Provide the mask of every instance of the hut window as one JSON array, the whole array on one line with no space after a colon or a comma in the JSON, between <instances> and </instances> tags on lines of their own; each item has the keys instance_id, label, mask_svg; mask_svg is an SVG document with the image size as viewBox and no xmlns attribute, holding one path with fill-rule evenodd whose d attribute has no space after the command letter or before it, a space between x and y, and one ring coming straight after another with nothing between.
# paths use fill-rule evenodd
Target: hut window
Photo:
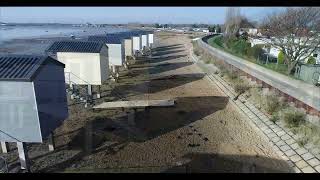
<instances>
[{"instance_id":1,"label":"hut window","mask_svg":"<svg viewBox=\"0 0 320 180\"><path fill-rule=\"evenodd\" d=\"M319 55L317 54L313 54L313 57L317 57Z\"/></svg>"}]
</instances>

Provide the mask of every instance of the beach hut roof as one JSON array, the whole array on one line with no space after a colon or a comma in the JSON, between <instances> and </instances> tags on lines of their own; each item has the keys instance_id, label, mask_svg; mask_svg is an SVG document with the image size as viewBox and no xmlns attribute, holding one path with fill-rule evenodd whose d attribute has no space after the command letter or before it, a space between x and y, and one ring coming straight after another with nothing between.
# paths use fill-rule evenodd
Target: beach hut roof
<instances>
[{"instance_id":1,"label":"beach hut roof","mask_svg":"<svg viewBox=\"0 0 320 180\"><path fill-rule=\"evenodd\" d=\"M96 36L98 35L93 36L89 36L88 41L103 42L103 43L112 44L121 44L123 39L126 37L120 34L104 34L106 35L102 35Z\"/></svg>"},{"instance_id":2,"label":"beach hut roof","mask_svg":"<svg viewBox=\"0 0 320 180\"><path fill-rule=\"evenodd\" d=\"M86 41L56 41L58 42L54 42L46 51L47 52L76 52L93 53L98 53L100 52L102 47L103 47L103 43Z\"/></svg>"},{"instance_id":3,"label":"beach hut roof","mask_svg":"<svg viewBox=\"0 0 320 180\"><path fill-rule=\"evenodd\" d=\"M135 36L139 36L145 33L142 31L132 31L131 33Z\"/></svg>"},{"instance_id":4,"label":"beach hut roof","mask_svg":"<svg viewBox=\"0 0 320 180\"><path fill-rule=\"evenodd\" d=\"M126 31L128 32L122 32L116 33L119 35L124 39L130 39L133 35L134 37L134 33L130 31Z\"/></svg>"},{"instance_id":5,"label":"beach hut roof","mask_svg":"<svg viewBox=\"0 0 320 180\"><path fill-rule=\"evenodd\" d=\"M48 56L28 55L0 55L0 81L32 81L36 75L43 66L49 62L51 62L63 67L66 66L62 63Z\"/></svg>"}]
</instances>

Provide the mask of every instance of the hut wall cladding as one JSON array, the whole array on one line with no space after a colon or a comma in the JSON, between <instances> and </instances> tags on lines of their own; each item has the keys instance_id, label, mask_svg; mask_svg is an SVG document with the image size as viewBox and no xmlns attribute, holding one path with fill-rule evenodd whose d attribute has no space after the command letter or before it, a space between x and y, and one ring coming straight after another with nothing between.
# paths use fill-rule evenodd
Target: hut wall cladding
<instances>
[{"instance_id":1,"label":"hut wall cladding","mask_svg":"<svg viewBox=\"0 0 320 180\"><path fill-rule=\"evenodd\" d=\"M107 44L109 52L109 66L122 66L124 62L124 45L123 43L121 44Z\"/></svg>"},{"instance_id":2,"label":"hut wall cladding","mask_svg":"<svg viewBox=\"0 0 320 180\"><path fill-rule=\"evenodd\" d=\"M38 114L40 122L41 133L43 137L47 137L51 134L49 133L54 130L53 127L59 127L62 123L68 116L67 93L66 95L65 84L64 69L58 66L51 64L46 65L48 66L44 66L34 80L34 84L35 94L37 104Z\"/></svg>"},{"instance_id":3,"label":"hut wall cladding","mask_svg":"<svg viewBox=\"0 0 320 180\"><path fill-rule=\"evenodd\" d=\"M24 142L41 143L44 138L48 137L49 133L61 124L68 116L68 111L65 87L64 70L62 66L55 65L55 63L46 63L37 73L35 78L32 82L16 81L0 81L0 140L7 142Z\"/></svg>"},{"instance_id":4,"label":"hut wall cladding","mask_svg":"<svg viewBox=\"0 0 320 180\"><path fill-rule=\"evenodd\" d=\"M135 52L136 51L140 51L141 49L141 45L140 40L141 40L139 36L136 36L132 37L132 49L134 54Z\"/></svg>"},{"instance_id":5,"label":"hut wall cladding","mask_svg":"<svg viewBox=\"0 0 320 180\"><path fill-rule=\"evenodd\" d=\"M100 56L100 74L102 83L108 79L109 77L109 51L107 46L105 46L101 49Z\"/></svg>"},{"instance_id":6,"label":"hut wall cladding","mask_svg":"<svg viewBox=\"0 0 320 180\"><path fill-rule=\"evenodd\" d=\"M126 39L124 40L125 52L125 56L132 56L132 50L133 52L132 47L132 39Z\"/></svg>"},{"instance_id":7,"label":"hut wall cladding","mask_svg":"<svg viewBox=\"0 0 320 180\"><path fill-rule=\"evenodd\" d=\"M141 48L146 47L148 47L148 35L141 35Z\"/></svg>"},{"instance_id":8,"label":"hut wall cladding","mask_svg":"<svg viewBox=\"0 0 320 180\"><path fill-rule=\"evenodd\" d=\"M0 134L0 140L7 142L15 142L19 141L24 142L42 142L42 137L38 117L38 113L34 90L33 82L25 82L5 81L1 81L0 84Z\"/></svg>"},{"instance_id":9,"label":"hut wall cladding","mask_svg":"<svg viewBox=\"0 0 320 180\"><path fill-rule=\"evenodd\" d=\"M94 85L101 85L105 81L106 81L109 75L109 68L108 51L104 45L100 52L101 53L83 53L61 52L57 52L57 59L66 65L65 72L71 72L70 74L66 73L66 82L70 83L69 82L69 78L74 83L81 85L85 85L89 84Z\"/></svg>"},{"instance_id":10,"label":"hut wall cladding","mask_svg":"<svg viewBox=\"0 0 320 180\"><path fill-rule=\"evenodd\" d=\"M154 43L154 39L152 38L154 38L154 34L148 34L148 43L149 45Z\"/></svg>"}]
</instances>

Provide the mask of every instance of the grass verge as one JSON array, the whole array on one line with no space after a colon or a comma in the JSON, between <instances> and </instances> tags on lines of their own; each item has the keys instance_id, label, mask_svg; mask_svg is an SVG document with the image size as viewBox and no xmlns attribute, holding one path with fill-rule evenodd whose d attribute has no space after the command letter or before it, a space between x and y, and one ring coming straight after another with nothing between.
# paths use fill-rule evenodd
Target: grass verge
<instances>
[{"instance_id":1,"label":"grass verge","mask_svg":"<svg viewBox=\"0 0 320 180\"><path fill-rule=\"evenodd\" d=\"M246 96L251 101L258 106L258 108L263 110L271 116L270 120L274 123L278 121L282 121L293 133L299 136L297 143L301 146L303 146L309 143L316 147L320 148L320 128L306 121L306 114L294 107L288 106L290 105L283 100L277 93L273 91L269 91L265 92L262 87L249 85L247 81L240 78L240 74L235 71L230 70L230 68L222 61L214 57L207 53L203 50L197 50L200 54L200 60L206 63L211 63L215 65L219 70L215 71L214 74L218 74L230 84L234 88L235 92L240 93L246 92ZM199 48L197 44L197 48Z\"/></svg>"}]
</instances>

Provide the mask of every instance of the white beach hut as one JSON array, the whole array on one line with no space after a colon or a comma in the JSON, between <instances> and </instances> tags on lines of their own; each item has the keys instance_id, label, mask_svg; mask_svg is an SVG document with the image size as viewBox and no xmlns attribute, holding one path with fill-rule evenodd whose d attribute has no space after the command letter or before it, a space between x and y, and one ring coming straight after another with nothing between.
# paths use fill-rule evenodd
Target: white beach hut
<instances>
[{"instance_id":1,"label":"white beach hut","mask_svg":"<svg viewBox=\"0 0 320 180\"><path fill-rule=\"evenodd\" d=\"M132 41L132 37L135 35L134 32L128 31L129 32L124 32L116 33L116 35L118 35L120 39L123 39L124 43L125 52L125 56L131 56L133 55L132 51L133 53L133 49L132 45L133 47Z\"/></svg>"},{"instance_id":2,"label":"white beach hut","mask_svg":"<svg viewBox=\"0 0 320 180\"><path fill-rule=\"evenodd\" d=\"M121 32L117 34L123 39L125 52L125 63L124 63L127 68L128 62L127 60L129 59L129 58L134 56L133 53L133 41L132 43L133 39L132 39L134 35L134 33L130 31L128 32Z\"/></svg>"},{"instance_id":3,"label":"white beach hut","mask_svg":"<svg viewBox=\"0 0 320 180\"><path fill-rule=\"evenodd\" d=\"M111 67L113 73L118 77L118 68L124 64L125 60L125 56L124 39L118 34L105 34L107 35L93 36L89 36L88 41L94 41L104 43L108 46L109 62L109 67Z\"/></svg>"},{"instance_id":4,"label":"white beach hut","mask_svg":"<svg viewBox=\"0 0 320 180\"><path fill-rule=\"evenodd\" d=\"M149 33L148 31L148 47L151 49L154 43L154 34L151 30Z\"/></svg>"},{"instance_id":5,"label":"white beach hut","mask_svg":"<svg viewBox=\"0 0 320 180\"><path fill-rule=\"evenodd\" d=\"M140 34L141 38L141 50L144 50L148 48L149 47L148 44L148 33L144 32L142 32L141 36Z\"/></svg>"},{"instance_id":6,"label":"white beach hut","mask_svg":"<svg viewBox=\"0 0 320 180\"><path fill-rule=\"evenodd\" d=\"M65 71L65 75L66 83L72 85L88 85L88 95L92 96L92 85L98 86L97 98L100 98L100 86L108 79L109 75L109 65L108 48L105 44L97 42L77 41L59 41L54 43L45 51L49 54L57 58L57 60L65 64L66 66Z\"/></svg>"},{"instance_id":7,"label":"white beach hut","mask_svg":"<svg viewBox=\"0 0 320 180\"><path fill-rule=\"evenodd\" d=\"M134 56L137 56L138 53L141 52L142 48L141 43L141 38L140 34L142 33L138 32L132 32L132 51L134 52L132 52Z\"/></svg>"}]
</instances>

